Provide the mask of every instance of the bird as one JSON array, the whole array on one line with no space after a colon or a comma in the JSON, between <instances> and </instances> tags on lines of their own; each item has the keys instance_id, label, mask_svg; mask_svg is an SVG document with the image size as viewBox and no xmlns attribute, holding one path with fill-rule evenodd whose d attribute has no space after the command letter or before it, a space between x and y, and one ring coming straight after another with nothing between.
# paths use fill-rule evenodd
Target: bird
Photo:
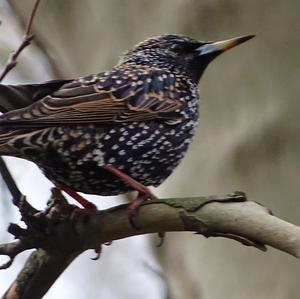
<instances>
[{"instance_id":1,"label":"bird","mask_svg":"<svg viewBox=\"0 0 300 299\"><path fill-rule=\"evenodd\" d=\"M175 34L167 34L149 38L134 47L123 55L117 65L110 70L74 79L54 80L38 84L0 85L0 110L4 112L0 117L0 155L18 157L34 162L54 185L73 197L86 209L94 209L95 205L83 198L78 192L107 196L137 191L138 195L129 205L129 215L134 214L145 200L156 198L148 187L160 185L180 163L193 139L199 118L199 106L198 84L208 64L222 53L254 37L254 35L247 35L216 42L204 42L187 36Z\"/></svg>"}]
</instances>

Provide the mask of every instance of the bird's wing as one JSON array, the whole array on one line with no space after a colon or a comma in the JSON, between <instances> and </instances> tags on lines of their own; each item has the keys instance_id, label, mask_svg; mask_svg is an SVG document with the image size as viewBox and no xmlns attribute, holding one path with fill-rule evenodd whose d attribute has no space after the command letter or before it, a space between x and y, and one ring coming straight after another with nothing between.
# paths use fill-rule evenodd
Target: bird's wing
<instances>
[{"instance_id":1,"label":"bird's wing","mask_svg":"<svg viewBox=\"0 0 300 299\"><path fill-rule=\"evenodd\" d=\"M165 119L169 120L176 119L180 117L179 111L183 104L180 100L184 97L184 93L189 89L184 81L179 79L172 74L159 70L127 71L116 69L111 72L102 73L78 79L64 85L56 91L27 107L5 113L0 120L0 126L6 125L15 128L30 128L63 125L71 125L113 122L142 121L154 119Z\"/></svg>"}]
</instances>

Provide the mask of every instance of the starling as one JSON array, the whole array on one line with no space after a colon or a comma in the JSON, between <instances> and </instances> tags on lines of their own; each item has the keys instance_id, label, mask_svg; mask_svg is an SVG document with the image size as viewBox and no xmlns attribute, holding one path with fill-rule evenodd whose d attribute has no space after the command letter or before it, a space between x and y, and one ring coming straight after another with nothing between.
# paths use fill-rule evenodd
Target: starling
<instances>
[{"instance_id":1,"label":"starling","mask_svg":"<svg viewBox=\"0 0 300 299\"><path fill-rule=\"evenodd\" d=\"M249 35L218 42L202 42L186 36L176 35L161 35L142 42L126 53L112 70L71 80L54 80L40 84L22 85L0 85L0 108L7 112L0 116L0 155L20 157L36 163L54 184L75 198L86 208L95 207L75 192L103 195L115 195L134 190L138 191L138 196L130 205L131 211L135 211L141 202L155 197L146 186L158 186L169 176L184 156L192 140L198 120L198 96L197 85L207 65L222 52L250 39L254 35Z\"/></svg>"}]
</instances>

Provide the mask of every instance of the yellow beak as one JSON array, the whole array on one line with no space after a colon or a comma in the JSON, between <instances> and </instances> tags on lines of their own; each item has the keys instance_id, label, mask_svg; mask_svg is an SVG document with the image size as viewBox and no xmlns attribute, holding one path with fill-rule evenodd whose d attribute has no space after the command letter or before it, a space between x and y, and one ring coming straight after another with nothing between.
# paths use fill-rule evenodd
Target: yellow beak
<instances>
[{"instance_id":1,"label":"yellow beak","mask_svg":"<svg viewBox=\"0 0 300 299\"><path fill-rule=\"evenodd\" d=\"M225 51L238 45L245 42L246 41L253 38L256 35L246 35L244 36L236 37L234 38L222 41L208 43L203 45L196 49L199 53L199 55L203 55L216 52L216 53L220 53Z\"/></svg>"}]
</instances>

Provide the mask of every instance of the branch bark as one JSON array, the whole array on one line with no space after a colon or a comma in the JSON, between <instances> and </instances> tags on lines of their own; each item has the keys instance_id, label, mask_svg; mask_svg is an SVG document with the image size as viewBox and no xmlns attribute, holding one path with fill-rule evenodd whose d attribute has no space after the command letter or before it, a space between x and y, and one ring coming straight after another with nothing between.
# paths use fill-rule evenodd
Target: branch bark
<instances>
[{"instance_id":1,"label":"branch bark","mask_svg":"<svg viewBox=\"0 0 300 299\"><path fill-rule=\"evenodd\" d=\"M138 230L130 224L127 211L127 205L121 205L107 210L89 213L78 213L78 209L65 204L64 199L56 189L52 196L56 203L49 206L42 214L47 220L41 221L46 225L40 232L36 231L36 236L32 237L33 232L25 234L20 238L21 233L16 229L21 244L26 243L28 248L34 247L38 248L29 258L21 272L3 297L7 299L16 298L41 298L64 270L79 254L88 249L98 248L100 244L140 234L175 231L191 231L209 237L223 237L237 240L245 245L254 246L262 250L266 250L265 244L271 246L299 258L300 254L300 228L273 216L270 211L261 205L246 199L242 193L234 193L224 197L216 196L189 198L170 198L146 202L141 207L135 221ZM0 249L0 254L9 255L8 245L4 244ZM64 208L69 207L62 213L57 207L58 201ZM15 245L11 246L16 253L21 251ZM41 218L41 211L36 216L37 220ZM57 215L64 215L58 222ZM37 222L30 226L38 227ZM55 207L55 212L51 211Z\"/></svg>"}]
</instances>

